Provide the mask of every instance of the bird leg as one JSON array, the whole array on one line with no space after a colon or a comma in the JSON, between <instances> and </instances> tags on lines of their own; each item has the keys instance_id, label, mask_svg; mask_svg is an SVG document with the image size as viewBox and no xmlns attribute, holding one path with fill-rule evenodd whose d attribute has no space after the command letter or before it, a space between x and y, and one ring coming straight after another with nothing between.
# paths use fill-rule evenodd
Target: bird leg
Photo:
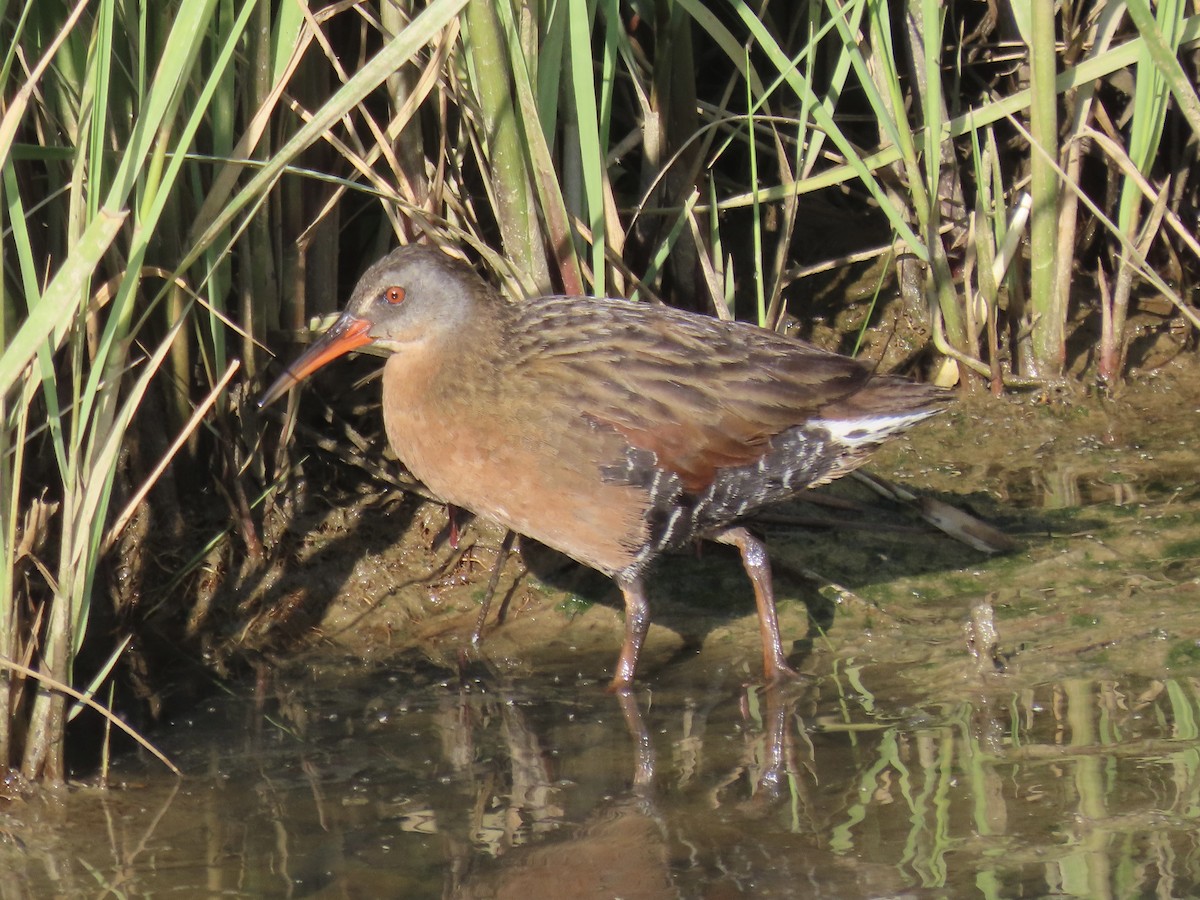
<instances>
[{"instance_id":1,"label":"bird leg","mask_svg":"<svg viewBox=\"0 0 1200 900\"><path fill-rule=\"evenodd\" d=\"M745 527L734 527L715 533L710 537L717 542L734 546L738 549L742 557L744 567L753 585L759 619L760 635L763 647L764 675L766 682L771 683L797 676L787 663L782 646L773 591L770 565L765 544L754 536Z\"/></svg>"},{"instance_id":2,"label":"bird leg","mask_svg":"<svg viewBox=\"0 0 1200 900\"><path fill-rule=\"evenodd\" d=\"M498 552L471 636L471 643L477 646L481 641L484 628L491 603L494 597L502 569L513 547L514 541L517 536L510 528L507 532ZM496 621L497 626L504 623L511 596L510 591L501 602Z\"/></svg>"},{"instance_id":3,"label":"bird leg","mask_svg":"<svg viewBox=\"0 0 1200 900\"><path fill-rule=\"evenodd\" d=\"M616 576L615 581L623 593L625 605L625 637L614 676L608 687L609 692L628 690L632 684L639 656L650 622L649 608L645 595L644 586L640 578Z\"/></svg>"}]
</instances>

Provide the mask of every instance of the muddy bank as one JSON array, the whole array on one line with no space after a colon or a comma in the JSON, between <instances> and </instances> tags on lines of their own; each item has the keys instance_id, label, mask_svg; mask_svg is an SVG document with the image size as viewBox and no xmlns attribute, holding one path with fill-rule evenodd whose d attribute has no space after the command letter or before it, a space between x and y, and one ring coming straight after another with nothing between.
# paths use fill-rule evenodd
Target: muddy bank
<instances>
[{"instance_id":1,"label":"muddy bank","mask_svg":"<svg viewBox=\"0 0 1200 900\"><path fill-rule=\"evenodd\" d=\"M884 449L869 468L902 486L950 504L993 524L1016 542L1015 551L990 556L945 536L911 508L891 503L851 479L818 491L813 500L775 507L756 526L770 542L785 626L799 654L860 650L887 637L909 652L944 642L957 647L973 603L992 604L1007 668L1035 666L1044 677L1099 653L1129 655L1122 663L1148 675L1188 655L1189 595L1195 585L1199 462L1193 438L1200 413L1200 391L1182 366L1136 380L1115 400L964 397L951 411ZM319 645L366 660L414 648L444 662L465 650L504 533L482 521L467 525L457 552L446 543L447 516L441 506L379 494L330 511L304 537L280 591L324 598L326 606L314 637ZM508 620L496 628L494 604L482 650L502 670L524 675L541 672L602 680L610 675L622 634L620 595L608 581L549 552L536 549L506 558L495 601L509 600ZM650 582L654 616L643 681L657 681L666 666L742 666L749 675L758 662L751 590L732 550L708 545L666 560Z\"/></svg>"}]
</instances>

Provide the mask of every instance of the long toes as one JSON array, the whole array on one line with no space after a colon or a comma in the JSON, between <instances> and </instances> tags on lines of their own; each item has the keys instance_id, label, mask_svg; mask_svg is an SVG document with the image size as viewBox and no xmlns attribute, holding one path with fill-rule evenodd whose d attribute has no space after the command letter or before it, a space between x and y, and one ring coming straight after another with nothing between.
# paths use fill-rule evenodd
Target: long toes
<instances>
[{"instance_id":1,"label":"long toes","mask_svg":"<svg viewBox=\"0 0 1200 900\"><path fill-rule=\"evenodd\" d=\"M764 680L769 685L776 685L792 683L803 678L800 674L790 666L785 663L779 663L764 672Z\"/></svg>"},{"instance_id":2,"label":"long toes","mask_svg":"<svg viewBox=\"0 0 1200 900\"><path fill-rule=\"evenodd\" d=\"M632 678L625 678L618 674L614 676L606 688L606 692L612 694L617 694L629 691L632 687Z\"/></svg>"}]
</instances>

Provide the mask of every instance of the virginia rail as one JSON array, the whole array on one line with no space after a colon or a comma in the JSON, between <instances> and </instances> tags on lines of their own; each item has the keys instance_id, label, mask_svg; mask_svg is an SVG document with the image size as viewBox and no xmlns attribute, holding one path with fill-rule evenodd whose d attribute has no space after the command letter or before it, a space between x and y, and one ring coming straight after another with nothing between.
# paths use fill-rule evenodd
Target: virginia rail
<instances>
[{"instance_id":1,"label":"virginia rail","mask_svg":"<svg viewBox=\"0 0 1200 900\"><path fill-rule=\"evenodd\" d=\"M652 562L665 551L701 537L738 547L755 592L767 680L790 674L780 639L766 547L737 522L756 509L839 477L861 464L874 446L942 409L947 392L894 377L873 377L866 365L767 330L661 306L616 299L551 297L508 303L464 264L436 249L414 245L396 250L367 269L340 318L264 393L259 405L268 404L309 374L342 354L371 343L391 352L383 370L383 418L388 439L400 460L440 498L548 545L613 578L625 596L625 637L610 688L629 688L650 620L643 579Z\"/></svg>"}]
</instances>

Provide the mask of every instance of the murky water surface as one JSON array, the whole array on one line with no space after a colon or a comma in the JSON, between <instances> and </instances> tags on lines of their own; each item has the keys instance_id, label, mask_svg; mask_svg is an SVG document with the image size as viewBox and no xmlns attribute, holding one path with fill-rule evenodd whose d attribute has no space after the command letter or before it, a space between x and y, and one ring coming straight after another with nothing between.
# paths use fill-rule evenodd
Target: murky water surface
<instances>
[{"instance_id":1,"label":"murky water surface","mask_svg":"<svg viewBox=\"0 0 1200 900\"><path fill-rule=\"evenodd\" d=\"M1109 404L970 403L880 458L874 470L988 520L1019 541L1017 550L994 557L961 545L852 484L838 495L845 510L786 509L801 519L842 517L836 531L768 523L785 630L803 679L776 691L753 685L760 665L752 603L737 561L719 552L672 562L650 588L656 620L636 692L622 699L603 691L621 639L612 592L585 579L565 592L549 590L509 565L513 612L485 641L486 657L463 650L480 578L412 579L415 562L368 550L341 578L320 647L237 695L213 700L153 735L187 776L177 781L147 759L118 759L113 788L74 787L66 796L15 802L0 812L0 896L557 897L1185 897L1200 894L1200 490L1195 446L1200 394L1183 377L1164 386L1153 378ZM306 577L324 591L316 548Z\"/></svg>"}]
</instances>

